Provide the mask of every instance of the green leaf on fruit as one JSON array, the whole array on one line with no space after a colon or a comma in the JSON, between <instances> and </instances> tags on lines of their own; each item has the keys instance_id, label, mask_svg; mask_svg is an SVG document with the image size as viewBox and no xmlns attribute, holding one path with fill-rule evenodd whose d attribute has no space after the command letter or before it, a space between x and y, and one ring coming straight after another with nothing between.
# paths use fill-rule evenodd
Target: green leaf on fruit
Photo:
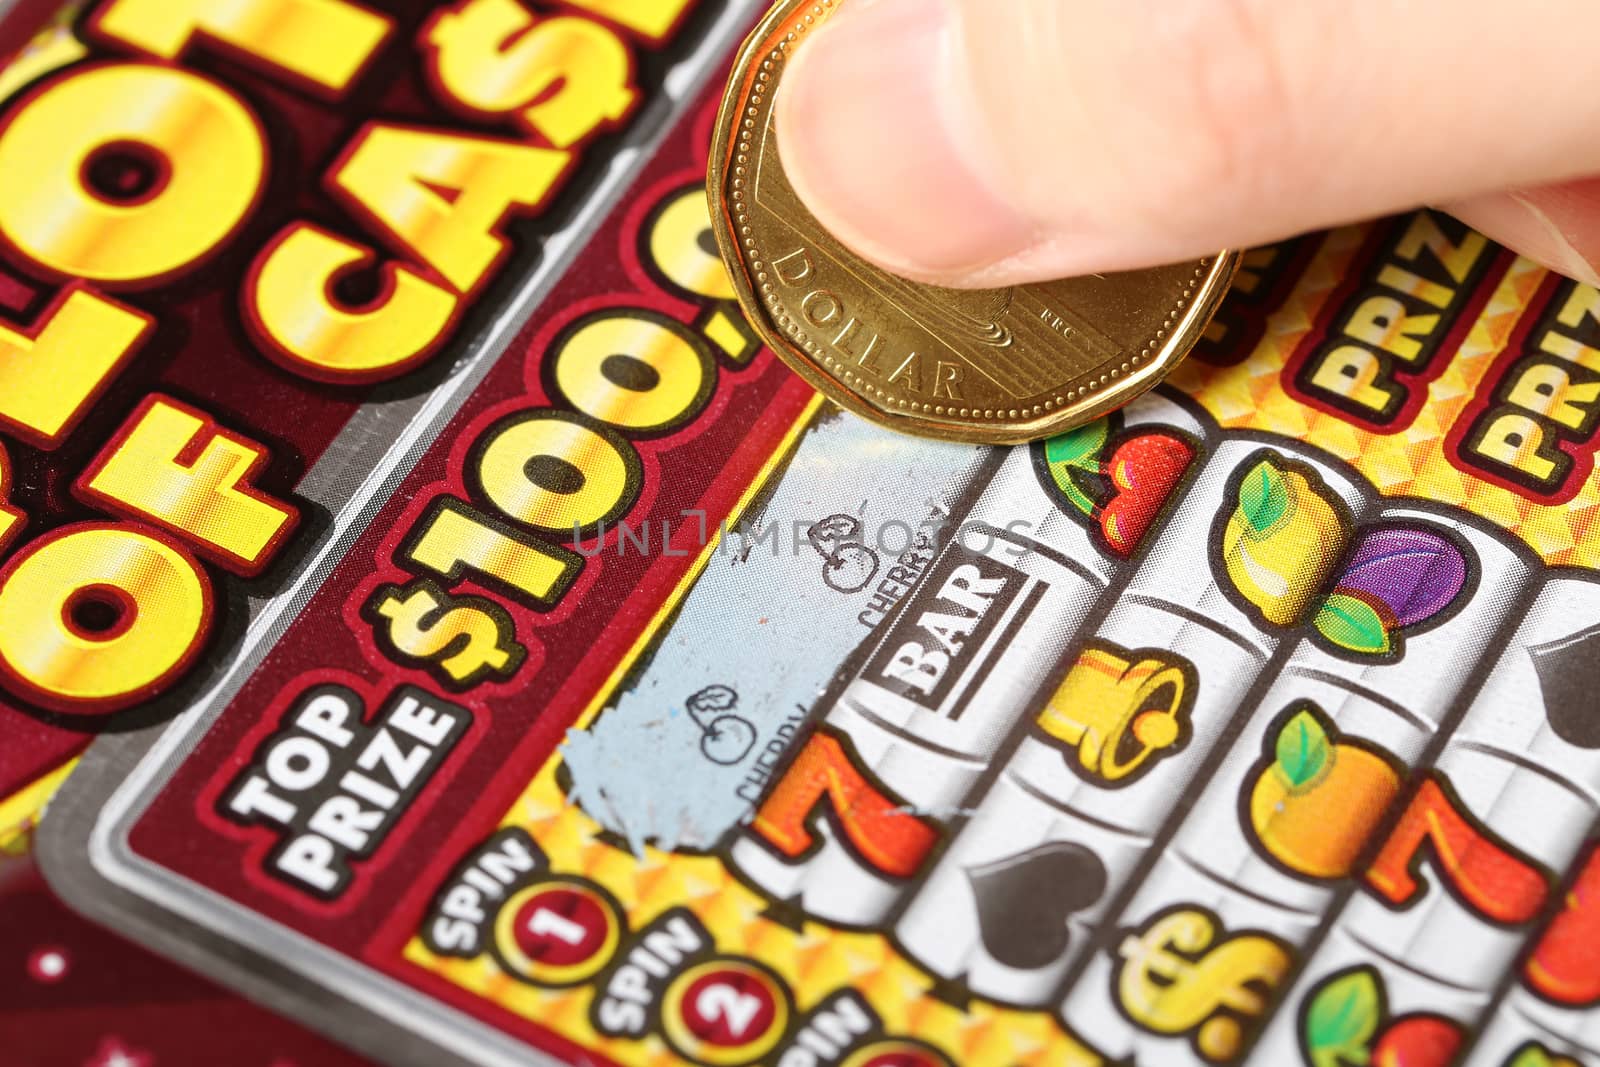
<instances>
[{"instance_id":1,"label":"green leaf on fruit","mask_svg":"<svg viewBox=\"0 0 1600 1067\"><path fill-rule=\"evenodd\" d=\"M1291 504L1291 492L1287 480L1271 459L1264 459L1246 475L1239 490L1239 511L1254 532L1263 533L1282 520L1289 511Z\"/></svg>"},{"instance_id":2,"label":"green leaf on fruit","mask_svg":"<svg viewBox=\"0 0 1600 1067\"><path fill-rule=\"evenodd\" d=\"M1368 1063L1370 1058L1369 1045L1380 1024L1382 1013L1381 993L1373 972L1367 968L1360 968L1328 981L1314 994L1305 1018L1305 1042L1314 1067L1354 1067Z\"/></svg>"},{"instance_id":3,"label":"green leaf on fruit","mask_svg":"<svg viewBox=\"0 0 1600 1067\"><path fill-rule=\"evenodd\" d=\"M1051 478L1073 508L1086 517L1093 518L1099 509L1095 501L1077 482L1076 478L1090 475L1098 477L1102 472L1102 454L1108 442L1110 428L1107 420L1103 419L1045 441L1044 452Z\"/></svg>"},{"instance_id":4,"label":"green leaf on fruit","mask_svg":"<svg viewBox=\"0 0 1600 1067\"><path fill-rule=\"evenodd\" d=\"M1075 482L1074 468L1063 466L1052 466L1051 473L1055 484L1070 505L1085 517L1093 519L1099 511L1098 504Z\"/></svg>"},{"instance_id":5,"label":"green leaf on fruit","mask_svg":"<svg viewBox=\"0 0 1600 1067\"><path fill-rule=\"evenodd\" d=\"M1374 607L1362 599L1345 594L1336 593L1329 596L1319 610L1313 625L1323 637L1337 646L1356 653L1376 655L1386 654L1392 650L1392 638L1383 619Z\"/></svg>"},{"instance_id":6,"label":"green leaf on fruit","mask_svg":"<svg viewBox=\"0 0 1600 1067\"><path fill-rule=\"evenodd\" d=\"M1100 456L1108 441L1110 429L1108 420L1102 419L1047 440L1044 447L1047 462L1052 465L1059 464L1099 471Z\"/></svg>"},{"instance_id":7,"label":"green leaf on fruit","mask_svg":"<svg viewBox=\"0 0 1600 1067\"><path fill-rule=\"evenodd\" d=\"M1327 733L1317 715L1309 710L1302 710L1293 716L1278 734L1275 750L1277 768L1292 788L1303 787L1324 772L1331 757L1331 747Z\"/></svg>"}]
</instances>

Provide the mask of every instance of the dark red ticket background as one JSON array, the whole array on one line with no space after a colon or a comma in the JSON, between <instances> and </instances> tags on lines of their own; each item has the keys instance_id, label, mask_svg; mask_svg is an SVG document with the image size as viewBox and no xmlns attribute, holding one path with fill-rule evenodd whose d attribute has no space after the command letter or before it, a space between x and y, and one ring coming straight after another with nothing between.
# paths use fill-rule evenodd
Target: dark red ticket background
<instances>
[{"instance_id":1,"label":"dark red ticket background","mask_svg":"<svg viewBox=\"0 0 1600 1067\"><path fill-rule=\"evenodd\" d=\"M184 54L183 64L233 88L261 118L270 136L270 185L244 226L205 267L150 289L117 292L117 298L154 316L158 330L61 447L51 452L8 440L13 467L12 499L30 519L18 545L50 529L98 515L72 497L69 486L139 403L154 390L193 405L271 449L271 465L255 477L262 490L293 499L294 488L374 387L339 387L310 382L282 369L258 352L244 330L238 300L251 261L272 236L292 219L304 218L367 246L381 243L323 193L322 177L362 125L378 118L498 136L525 136L509 123L467 123L435 102L423 73L415 41L420 25L437 5L423 0L386 0L380 7L397 25L368 70L338 102L319 99L292 89L202 43ZM426 391L438 385L465 341L479 333L541 258L544 237L563 228L605 168L619 135L605 135L585 146L561 193L538 216L513 220L505 228L515 247L497 277L469 307L450 342L421 369L381 388L389 396ZM0 797L9 794L76 753L95 733L135 728L172 713L202 686L206 670L201 666L183 689L158 705L108 717L61 715L0 696ZM57 284L30 274L16 258L0 251L0 316L21 327L34 321L58 292ZM669 62L700 37L717 4L702 3L659 50L632 39L642 100L654 100ZM299 556L304 536L287 548L274 570L245 585L212 570L225 598L209 658L215 664L238 631L242 593L270 593ZM96 40L89 63L121 54L112 45ZM38 10L31 0L18 27L37 23ZM77 34L85 38L87 14L79 15ZM11 31L0 25L0 51Z\"/></svg>"},{"instance_id":2,"label":"dark red ticket background","mask_svg":"<svg viewBox=\"0 0 1600 1067\"><path fill-rule=\"evenodd\" d=\"M346 953L407 977L467 1009L482 1013L498 1010L402 963L397 954L445 871L492 828L688 572L699 550L700 525L682 512L703 509L712 528L729 515L814 395L764 349L741 368L719 358L717 389L705 410L685 428L666 436L635 441L643 462L643 491L627 518L634 526L671 524L675 553L606 552L585 561L582 573L556 609L545 615L516 609L519 639L530 645L529 660L508 683L483 685L463 696L441 691L423 671L408 671L383 658L357 611L376 586L410 577L390 562L393 549L440 489L470 499L461 475L470 448L483 429L512 411L555 406L540 377L553 338L577 318L604 307L641 308L690 324L708 309L669 294L640 263L640 232L651 211L673 193L703 184L715 89L668 140L559 286L436 441L136 825L131 840L137 854ZM371 709L400 682L421 685L473 710L475 722L443 769L372 860L357 863L355 881L334 904L323 903L263 871L263 858L277 839L269 828L239 826L217 814L218 797L277 723L280 711L309 685L336 680L362 693ZM496 1020L544 1044L543 1035L506 1013ZM455 591L495 595L467 581Z\"/></svg>"},{"instance_id":3,"label":"dark red ticket background","mask_svg":"<svg viewBox=\"0 0 1600 1067\"><path fill-rule=\"evenodd\" d=\"M0 1062L16 1067L361 1067L361 1058L78 917L55 898L30 860L0 860L0 896L4 901L4 922L0 922L0 986Z\"/></svg>"},{"instance_id":4,"label":"dark red ticket background","mask_svg":"<svg viewBox=\"0 0 1600 1067\"><path fill-rule=\"evenodd\" d=\"M424 0L388 0L378 5L398 24L372 67L338 103L303 96L203 45L186 54L183 64L229 85L261 116L270 136L272 183L248 223L204 269L156 288L116 294L158 320L158 330L66 442L52 453L8 440L13 472L11 500L29 514L23 540L95 514L70 494L71 483L141 401L155 390L198 407L270 448L272 464L255 478L265 492L294 499L315 531L328 520L294 490L364 401L425 393L441 385L465 342L481 333L541 259L544 236L562 230L608 166L622 134L601 136L586 146L563 190L539 215L507 224L515 253L462 319L452 340L426 366L385 387L340 388L304 381L258 354L242 327L237 298L250 261L272 234L296 217L364 243L377 242L320 192L322 175L363 123L379 118L468 130L432 101L413 47L418 26L438 5ZM72 914L48 891L30 856L0 857L0 992L0 1063L44 1067L170 1067L183 1064L306 1067L363 1062L342 1049ZM223 593L219 626L203 667L160 703L105 718L55 714L0 695L0 798L11 794L79 751L98 733L143 727L170 715L205 686L243 630L243 596L275 592L305 551L303 536L269 572L245 585L212 571ZM749 435L752 461L764 448L752 425L781 425L806 396L768 356L723 381L739 383L676 442L657 442L647 462L661 513L677 520L681 487L711 507L736 496L745 474L730 470L717 481L721 458ZM597 292L680 316L692 308L665 296L618 244L621 233L637 230L643 193L635 192L543 314L504 359L494 389L506 398L522 395L523 356L541 342L540 330ZM584 616L531 691L555 677L593 682L651 615L643 606L613 618L612 611L630 587L659 600L682 573L668 571L606 577L605 594L575 593L565 613ZM301 667L363 657L332 590L311 611L321 622L304 642L274 658L269 668L290 675ZM705 0L665 45L632 40L641 99L649 106L669 65L701 38L720 4ZM48 306L59 287L0 254L0 318L25 327ZM0 57L20 47L59 5L52 0L23 0L0 27ZM643 182L690 182L698 159L686 126ZM185 828L191 859L210 850L238 876L246 849ZM392 520L392 507L360 546L343 578L371 575L377 540ZM275 687L269 679L251 687L235 709L254 722ZM524 694L521 727L508 720L491 733L503 751L543 703ZM370 909L380 919L407 876L399 870L384 885L386 906ZM469 128L492 136L521 136L515 127L484 122ZM442 843L410 852L415 867L444 852ZM529 733L528 742L548 746L560 733L551 726ZM178 822L192 828L196 814L191 801ZM96 60L116 53L98 42Z\"/></svg>"},{"instance_id":5,"label":"dark red ticket background","mask_svg":"<svg viewBox=\"0 0 1600 1067\"><path fill-rule=\"evenodd\" d=\"M512 411L551 406L537 375L551 338L573 320L601 307L645 307L688 323L701 309L670 296L635 264L638 227L661 195L703 178L708 113L676 130L581 259L393 496L152 807L135 831L136 850L267 914L302 925L331 943L354 948L369 938L388 907L345 915L370 892L389 902L419 876L417 861L437 854L447 867L457 856L443 844L480 838L487 823L461 826L473 810L499 816L689 568L693 557L606 553L586 561L583 573L554 613L524 616L541 648L509 684L483 686L464 699L437 688L422 671L403 671L377 651L349 608L365 600L358 592L407 576L386 560L438 485L467 497L461 478L466 453L481 429ZM406 850L393 838L337 906L316 906L304 893L276 880L250 876L272 835L215 818L216 795L276 723L272 711L334 664L366 668L345 679L368 693L383 693L401 680L423 685L480 713L449 769L474 785L452 792L437 778L433 808L404 829L430 845ZM698 523L682 519L684 509L705 508L713 524L727 514L812 395L765 350L743 370L719 365L719 389L705 412L679 434L638 443L645 466L643 496L628 517L634 523L669 521L686 549L698 540ZM218 834L239 844L215 848ZM469 583L458 588L489 596Z\"/></svg>"},{"instance_id":6,"label":"dark red ticket background","mask_svg":"<svg viewBox=\"0 0 1600 1067\"><path fill-rule=\"evenodd\" d=\"M606 688L692 576L708 528L733 515L789 440L815 396L764 351L713 351L717 380L708 402L674 431L628 437L639 459L638 492L624 517L653 542L649 550L622 552L616 527L555 605L542 612L470 577L449 590L489 599L509 613L528 658L510 677L453 693L423 669L399 664L376 642L368 608L378 588L422 577L395 564L396 554L442 497L493 511L465 474L490 430L512 415L566 406L548 383L563 338L590 315L620 311L701 331L709 320L735 330L736 308L677 291L651 268L643 237L659 209L676 198L700 195L720 79L713 75L695 108L681 120L525 327L437 431L429 430L424 454L348 545L289 627L139 815L128 840L137 858L169 877L139 886L157 908L198 888L250 917L263 916L530 1043L580 1063L597 1056L403 959L402 952L448 872L497 825L579 716ZM301 216L361 240L374 240L317 191L316 179L361 122L376 116L442 123L409 57L392 62L333 111L219 63L215 75L245 87L257 107L272 115L278 196L231 253L202 276L128 299L157 315L162 333L69 445L53 457L17 448L18 502L34 517L31 534L86 515L66 488L132 407L154 388L196 404L268 445L275 457L261 487L287 497L320 457L364 473L404 430L397 422L364 436L361 454L329 452L369 392L304 385L251 352L234 301L249 258L285 219ZM316 685L346 686L375 714L401 686L420 686L471 712L472 723L369 857L352 862L353 877L330 901L271 874L269 858L282 830L224 818L220 803L295 701ZM158 1062L247 1062L218 1030L266 1033L267 1067L305 1067L334 1052L186 975L81 925L45 937L64 917L30 867L1 893L27 923L0 936L0 965L27 968L36 987L22 1001L23 1042L82 1013L100 1044L79 1061L98 1067L145 1067L136 1042L170 1041L180 1050ZM1332 400L1303 399L1304 406L1367 428L1368 440L1406 428L1513 264L1491 247L1460 290L1430 361L1396 373L1408 402L1380 420L1355 418ZM1402 221L1371 230L1286 368L1270 367L1293 402L1300 369L1334 338ZM598 141L554 214L517 224L517 257L461 330L462 337L479 334L537 260L540 235L559 225L611 151ZM77 745L83 724L25 709L0 709L33 749L0 758L0 773L24 782ZM213 664L242 636L242 597L280 592L307 538L252 586L232 585ZM0 313L26 322L52 294L46 286L0 264ZM1226 367L1265 335L1265 323L1224 317L1204 358ZM1277 280L1263 283L1256 308L1284 299L1315 247L1306 242L1284 246ZM419 395L441 386L458 345L413 376L384 388L384 396ZM184 704L208 681L202 674L147 713L156 717ZM140 996L166 997L183 1007L129 1006L114 990L130 981ZM61 951L72 964L61 976L39 972L40 953ZM655 92L663 54L642 62L640 88ZM306 530L325 533L330 517L298 499L311 512ZM115 982L93 973L104 960L120 972ZM405 31L389 47L412 56ZM413 29L421 4L407 4Z\"/></svg>"},{"instance_id":7,"label":"dark red ticket background","mask_svg":"<svg viewBox=\"0 0 1600 1067\"><path fill-rule=\"evenodd\" d=\"M37 32L47 24L53 14L62 6L60 0L16 0L0 21L0 60L7 60L29 42Z\"/></svg>"}]
</instances>

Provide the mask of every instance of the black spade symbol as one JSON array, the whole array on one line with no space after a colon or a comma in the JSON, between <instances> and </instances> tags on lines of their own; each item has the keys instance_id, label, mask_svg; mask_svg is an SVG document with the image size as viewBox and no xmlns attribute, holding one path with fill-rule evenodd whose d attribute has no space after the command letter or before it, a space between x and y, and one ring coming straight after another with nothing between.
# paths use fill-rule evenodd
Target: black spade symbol
<instances>
[{"instance_id":1,"label":"black spade symbol","mask_svg":"<svg viewBox=\"0 0 1600 1067\"><path fill-rule=\"evenodd\" d=\"M1096 853L1075 843L1054 843L966 871L975 894L980 934L985 948L994 959L1008 966L1028 970L1042 968L1060 957L1070 944L1071 932L1067 924L1071 915L1097 902L1107 887L1107 873Z\"/></svg>"},{"instance_id":2,"label":"black spade symbol","mask_svg":"<svg viewBox=\"0 0 1600 1067\"><path fill-rule=\"evenodd\" d=\"M1594 627L1557 641L1530 649L1529 654L1537 673L1548 720L1555 733L1568 743L1584 749L1600 749L1600 627Z\"/></svg>"}]
</instances>

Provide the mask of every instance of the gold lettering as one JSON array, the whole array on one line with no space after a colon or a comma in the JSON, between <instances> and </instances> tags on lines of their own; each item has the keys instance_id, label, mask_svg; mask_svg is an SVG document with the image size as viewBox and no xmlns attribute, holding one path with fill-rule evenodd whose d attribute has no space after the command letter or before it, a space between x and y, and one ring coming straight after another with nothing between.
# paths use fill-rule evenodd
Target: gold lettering
<instances>
[{"instance_id":1,"label":"gold lettering","mask_svg":"<svg viewBox=\"0 0 1600 1067\"><path fill-rule=\"evenodd\" d=\"M1471 450L1497 464L1519 471L1544 484L1550 484L1557 472L1557 464L1541 453L1545 435L1544 430L1533 418L1518 414L1506 414L1495 419L1471 446Z\"/></svg>"},{"instance_id":2,"label":"gold lettering","mask_svg":"<svg viewBox=\"0 0 1600 1067\"><path fill-rule=\"evenodd\" d=\"M1450 240L1432 214L1423 212L1416 215L1396 248L1396 255L1402 260L1415 261L1424 250L1431 251L1457 283L1463 283L1488 249L1487 239L1474 231L1468 231L1459 244Z\"/></svg>"},{"instance_id":3,"label":"gold lettering","mask_svg":"<svg viewBox=\"0 0 1600 1067\"><path fill-rule=\"evenodd\" d=\"M1376 412L1385 411L1395 394L1380 381L1383 374L1382 362L1373 353L1354 345L1344 345L1330 352L1319 361L1310 383L1318 389Z\"/></svg>"},{"instance_id":4,"label":"gold lettering","mask_svg":"<svg viewBox=\"0 0 1600 1067\"><path fill-rule=\"evenodd\" d=\"M1423 354L1423 342L1439 328L1440 316L1434 314L1411 316L1406 314L1405 304L1393 297L1374 296L1363 301L1352 315L1345 332L1352 338L1385 351L1406 362L1416 362Z\"/></svg>"},{"instance_id":5,"label":"gold lettering","mask_svg":"<svg viewBox=\"0 0 1600 1067\"><path fill-rule=\"evenodd\" d=\"M769 264L777 278L786 285L797 285L809 278L815 271L806 249L802 248L773 261Z\"/></svg>"},{"instance_id":6,"label":"gold lettering","mask_svg":"<svg viewBox=\"0 0 1600 1067\"><path fill-rule=\"evenodd\" d=\"M919 393L920 372L919 357L916 352L911 352L888 379L888 384L892 385L904 378L908 380L906 387L909 392Z\"/></svg>"},{"instance_id":7,"label":"gold lettering","mask_svg":"<svg viewBox=\"0 0 1600 1067\"><path fill-rule=\"evenodd\" d=\"M1383 267L1377 278L1378 284L1399 294L1417 299L1441 309L1447 308L1455 297L1455 290L1428 280L1410 271L1390 263Z\"/></svg>"}]
</instances>

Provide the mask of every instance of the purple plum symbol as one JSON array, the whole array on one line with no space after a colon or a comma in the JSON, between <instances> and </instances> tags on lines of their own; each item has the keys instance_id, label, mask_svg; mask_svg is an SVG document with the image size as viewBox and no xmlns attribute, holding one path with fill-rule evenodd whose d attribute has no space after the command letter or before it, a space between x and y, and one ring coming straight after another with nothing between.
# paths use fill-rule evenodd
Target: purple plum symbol
<instances>
[{"instance_id":1,"label":"purple plum symbol","mask_svg":"<svg viewBox=\"0 0 1600 1067\"><path fill-rule=\"evenodd\" d=\"M1354 554L1315 618L1314 627L1323 638L1345 651L1376 656L1397 653L1402 632L1424 624L1448 610L1464 590L1468 575L1468 561L1454 541L1432 530L1408 526L1376 526L1364 531Z\"/></svg>"}]
</instances>

